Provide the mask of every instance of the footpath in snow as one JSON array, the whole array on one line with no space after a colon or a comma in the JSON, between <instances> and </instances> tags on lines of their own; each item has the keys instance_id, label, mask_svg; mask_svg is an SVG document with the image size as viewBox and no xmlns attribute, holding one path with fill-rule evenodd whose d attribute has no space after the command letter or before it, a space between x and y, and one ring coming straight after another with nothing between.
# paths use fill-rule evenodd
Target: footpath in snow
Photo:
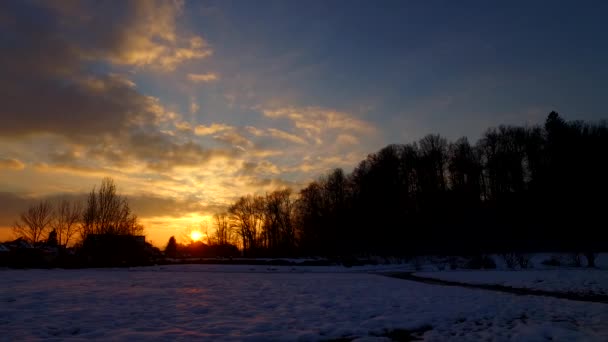
<instances>
[{"instance_id":1,"label":"footpath in snow","mask_svg":"<svg viewBox=\"0 0 608 342\"><path fill-rule=\"evenodd\" d=\"M564 270L529 270L507 271L454 271L432 272L418 272L413 275L427 278L431 278L455 282L475 284L487 284L547 291L567 293L576 293L592 295L604 295L608 296L608 270L580 269L566 269Z\"/></svg>"}]
</instances>

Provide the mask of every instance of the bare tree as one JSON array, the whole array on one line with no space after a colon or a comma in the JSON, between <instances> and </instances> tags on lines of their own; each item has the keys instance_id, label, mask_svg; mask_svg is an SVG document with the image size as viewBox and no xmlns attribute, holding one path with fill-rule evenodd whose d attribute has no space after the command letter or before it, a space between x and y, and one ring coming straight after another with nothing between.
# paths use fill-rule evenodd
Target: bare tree
<instances>
[{"instance_id":1,"label":"bare tree","mask_svg":"<svg viewBox=\"0 0 608 342\"><path fill-rule=\"evenodd\" d=\"M430 134L421 139L419 143L420 149L420 164L423 168L423 173L421 173L423 180L422 184L426 191L445 191L446 185L447 148L448 148L447 140L438 135L434 135Z\"/></svg>"},{"instance_id":2,"label":"bare tree","mask_svg":"<svg viewBox=\"0 0 608 342\"><path fill-rule=\"evenodd\" d=\"M273 252L284 253L293 249L295 245L295 231L293 222L294 206L291 196L291 189L285 189L283 190L278 190L266 195L264 211L265 211L264 234L266 242L266 246Z\"/></svg>"},{"instance_id":3,"label":"bare tree","mask_svg":"<svg viewBox=\"0 0 608 342\"><path fill-rule=\"evenodd\" d=\"M242 245L244 253L246 254L257 249L261 231L261 226L263 222L264 208L264 198L259 196L249 196L242 197L227 210L231 216L231 220L242 240Z\"/></svg>"},{"instance_id":4,"label":"bare tree","mask_svg":"<svg viewBox=\"0 0 608 342\"><path fill-rule=\"evenodd\" d=\"M49 201L42 201L37 204L30 206L27 210L20 215L20 220L16 222L13 227L13 232L19 237L21 237L32 243L36 243L42 240L49 228L52 218L53 208Z\"/></svg>"},{"instance_id":5,"label":"bare tree","mask_svg":"<svg viewBox=\"0 0 608 342\"><path fill-rule=\"evenodd\" d=\"M82 226L81 233L83 240L90 234L129 235L139 235L143 234L143 228L138 222L137 216L132 212L126 199L117 194L116 186L111 178L104 178L98 191L94 188L88 196L87 203L82 215Z\"/></svg>"},{"instance_id":6,"label":"bare tree","mask_svg":"<svg viewBox=\"0 0 608 342\"><path fill-rule=\"evenodd\" d=\"M214 238L214 242L219 245L223 245L228 244L232 242L232 236L230 228L230 222L229 217L227 213L219 213L214 215L214 223L215 227Z\"/></svg>"},{"instance_id":7,"label":"bare tree","mask_svg":"<svg viewBox=\"0 0 608 342\"><path fill-rule=\"evenodd\" d=\"M60 201L54 211L52 220L50 224L51 228L56 231L57 235L58 244L67 247L70 241L77 231L79 222L81 221L82 213L82 204L76 201L72 202L64 199Z\"/></svg>"}]
</instances>

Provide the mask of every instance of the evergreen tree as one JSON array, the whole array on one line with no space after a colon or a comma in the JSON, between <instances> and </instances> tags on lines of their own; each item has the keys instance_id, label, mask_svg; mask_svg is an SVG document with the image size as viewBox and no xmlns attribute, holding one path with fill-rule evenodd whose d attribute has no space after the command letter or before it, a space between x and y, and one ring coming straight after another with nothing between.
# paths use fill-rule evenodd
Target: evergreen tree
<instances>
[{"instance_id":1,"label":"evergreen tree","mask_svg":"<svg viewBox=\"0 0 608 342\"><path fill-rule=\"evenodd\" d=\"M55 229L51 230L53 231L50 231L47 241L47 244L50 246L58 246L58 242L57 233Z\"/></svg>"},{"instance_id":2,"label":"evergreen tree","mask_svg":"<svg viewBox=\"0 0 608 342\"><path fill-rule=\"evenodd\" d=\"M165 256L172 258L175 258L177 255L177 244L175 239L174 236L171 236L165 249Z\"/></svg>"}]
</instances>

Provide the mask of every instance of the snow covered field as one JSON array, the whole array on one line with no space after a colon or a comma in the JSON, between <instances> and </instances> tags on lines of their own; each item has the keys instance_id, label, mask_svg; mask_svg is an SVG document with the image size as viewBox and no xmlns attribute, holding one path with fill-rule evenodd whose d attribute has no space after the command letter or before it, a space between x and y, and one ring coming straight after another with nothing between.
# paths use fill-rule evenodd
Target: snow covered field
<instances>
[{"instance_id":1,"label":"snow covered field","mask_svg":"<svg viewBox=\"0 0 608 342\"><path fill-rule=\"evenodd\" d=\"M344 337L365 340L387 340L381 336L386 330L431 327L423 336L428 341L458 340L539 341L552 339L562 341L608 341L608 305L542 297L521 296L469 289L429 285L365 273L373 268L354 268L320 267L304 268L255 266L177 265L128 269L47 270L0 270L0 340L65 339L132 340L299 340L308 341L329 340Z\"/></svg>"},{"instance_id":2,"label":"snow covered field","mask_svg":"<svg viewBox=\"0 0 608 342\"><path fill-rule=\"evenodd\" d=\"M600 295L608 295L608 270L584 269L558 269L554 270L530 270L508 271L495 271L491 270L479 271L456 271L434 272L418 272L414 274L423 277L473 284L495 284L513 287L562 292L570 292Z\"/></svg>"},{"instance_id":3,"label":"snow covered field","mask_svg":"<svg viewBox=\"0 0 608 342\"><path fill-rule=\"evenodd\" d=\"M498 270L446 270L437 272L437 268L431 262L425 265L424 271L413 273L418 276L443 280L472 284L493 284L521 288L560 292L569 292L598 295L608 295L608 253L598 255L597 262L597 268L589 269L584 267L550 266L545 265L541 262L552 257L566 263L568 258L567 254L560 255L556 254L537 254L532 257L531 262L533 269L523 270L509 270L499 256L493 256L498 266Z\"/></svg>"}]
</instances>

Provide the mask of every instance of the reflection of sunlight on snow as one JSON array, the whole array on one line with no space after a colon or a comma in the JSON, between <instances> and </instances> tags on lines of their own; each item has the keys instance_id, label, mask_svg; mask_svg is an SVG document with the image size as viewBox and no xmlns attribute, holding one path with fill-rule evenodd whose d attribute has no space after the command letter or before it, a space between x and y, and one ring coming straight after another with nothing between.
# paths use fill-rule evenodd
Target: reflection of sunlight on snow
<instances>
[{"instance_id":1,"label":"reflection of sunlight on snow","mask_svg":"<svg viewBox=\"0 0 608 342\"><path fill-rule=\"evenodd\" d=\"M190 295L194 294L198 294L206 292L204 291L200 288L182 288L184 289L180 289L182 293L186 294L190 294Z\"/></svg>"},{"instance_id":2,"label":"reflection of sunlight on snow","mask_svg":"<svg viewBox=\"0 0 608 342\"><path fill-rule=\"evenodd\" d=\"M517 296L450 287L438 287L370 274L338 266L305 266L294 273L291 266L207 265L173 265L127 269L41 270L5 270L0 278L0 289L11 288L10 297L0 292L2 337L9 340L56 339L70 338L116 340L310 340L337 339L343 336L369 337L388 328L415 329L425 325L434 327L424 335L429 340L447 340L460 334L462 340L481 340L483 335L502 340L542 340L548 333L546 322L550 322L550 336L555 340L606 340L605 322L608 314L603 305L528 296ZM594 276L585 280L602 283L602 278ZM40 317L44 317L45 330L39 327ZM517 319L525 314L526 324ZM374 267L360 267L372 272ZM575 328L571 323L574 319L578 323Z\"/></svg>"}]
</instances>

